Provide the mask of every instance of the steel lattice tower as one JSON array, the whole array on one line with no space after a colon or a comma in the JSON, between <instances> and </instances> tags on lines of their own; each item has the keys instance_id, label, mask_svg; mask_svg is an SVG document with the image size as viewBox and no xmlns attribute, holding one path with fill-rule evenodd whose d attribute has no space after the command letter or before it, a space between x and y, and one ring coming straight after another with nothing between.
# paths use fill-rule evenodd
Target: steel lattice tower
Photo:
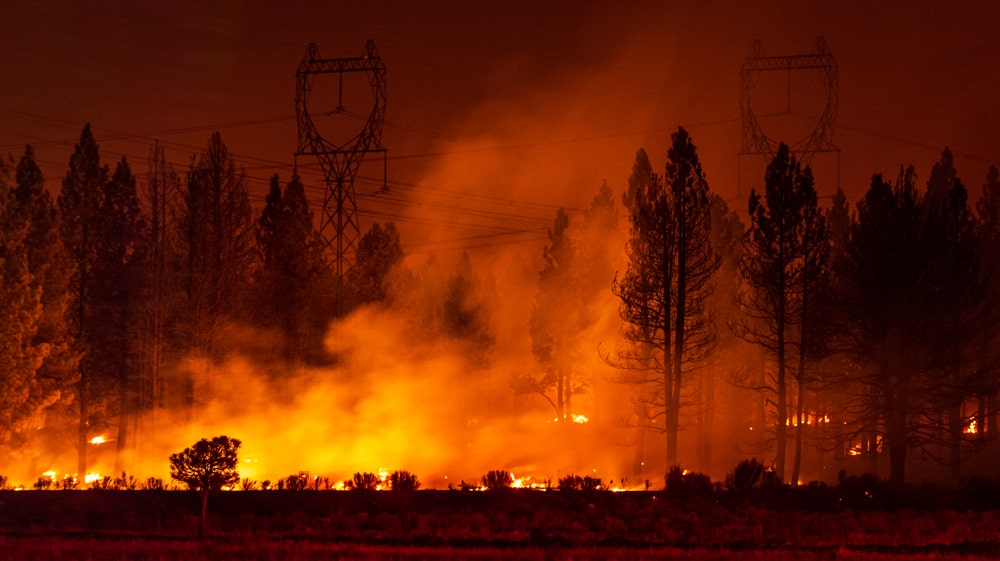
<instances>
[{"instance_id":1,"label":"steel lattice tower","mask_svg":"<svg viewBox=\"0 0 1000 561\"><path fill-rule=\"evenodd\" d=\"M311 43L296 72L296 92L295 105L298 128L298 144L295 156L312 156L317 158L325 177L325 190L319 231L325 250L332 252L334 271L340 281L353 264L353 254L360 236L354 187L354 181L365 155L371 152L382 152L384 167L386 150L381 142L386 100L385 68L372 40L367 40L363 54L357 58L319 59L316 45ZM321 136L307 109L308 100L316 75L335 74L339 77L340 92L336 113L343 112L343 74L353 72L367 73L373 99L373 106L360 132L340 145L335 145Z\"/></svg>"},{"instance_id":2,"label":"steel lattice tower","mask_svg":"<svg viewBox=\"0 0 1000 561\"><path fill-rule=\"evenodd\" d=\"M827 94L827 101L814 129L799 141L785 141L791 151L803 165L808 165L817 152L839 152L833 141L833 133L839 101L837 63L827 48L825 40L822 36L817 39L816 52L808 54L780 56L764 56L760 40L754 40L752 52L741 65L741 79L740 102L742 125L742 146L740 155L762 155L770 162L777 150L780 140L769 137L762 128L753 110L752 95L757 75L763 72L786 71L789 75L789 113L791 90L791 72L796 71L810 71L819 73Z\"/></svg>"}]
</instances>

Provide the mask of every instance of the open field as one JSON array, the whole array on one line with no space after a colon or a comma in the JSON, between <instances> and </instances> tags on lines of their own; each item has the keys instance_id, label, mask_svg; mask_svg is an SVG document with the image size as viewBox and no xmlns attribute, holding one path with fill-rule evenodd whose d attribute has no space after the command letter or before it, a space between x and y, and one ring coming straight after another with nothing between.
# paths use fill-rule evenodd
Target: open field
<instances>
[{"instance_id":1,"label":"open field","mask_svg":"<svg viewBox=\"0 0 1000 561\"><path fill-rule=\"evenodd\" d=\"M208 538L196 539L198 498L194 493L175 491L0 491L0 551L3 559L221 559L298 560L317 559L382 560L444 559L493 560L532 559L544 560L765 559L772 561L826 559L888 560L905 559L984 559L1000 557L1000 515L989 496L914 490L904 496L882 497L865 490L857 497L825 488L748 494L718 492L696 497L671 497L662 492L573 492L518 490L483 492L460 491L372 492L348 491L233 491L213 495L209 503Z\"/></svg>"}]
</instances>

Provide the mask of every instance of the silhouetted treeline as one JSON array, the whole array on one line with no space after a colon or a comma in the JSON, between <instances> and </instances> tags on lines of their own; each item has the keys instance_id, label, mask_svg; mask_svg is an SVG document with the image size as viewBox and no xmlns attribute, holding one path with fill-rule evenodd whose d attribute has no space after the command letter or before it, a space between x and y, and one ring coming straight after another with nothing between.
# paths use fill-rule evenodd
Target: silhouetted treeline
<instances>
[{"instance_id":1,"label":"silhouetted treeline","mask_svg":"<svg viewBox=\"0 0 1000 561\"><path fill-rule=\"evenodd\" d=\"M858 456L864 470L888 469L888 480L902 484L912 454L945 465L952 481L958 481L968 460L982 460L997 432L996 396L1000 379L996 361L998 279L996 274L1000 217L998 170L992 168L973 212L968 192L957 176L951 153L946 148L922 190L912 168L903 168L893 181L876 174L864 198L851 210L839 191L829 209L820 209L812 173L782 144L766 169L762 190L752 190L747 205L749 223L740 238L719 236L740 220L716 210L711 226L685 227L696 211L708 214L707 184L697 170L678 177L678 169L699 170L693 148L684 130L679 128L667 157L666 182L671 188L664 192L643 151L639 152L625 199L632 204L627 269L615 282L626 344L608 359L625 373L621 380L636 386L637 423L664 433L667 466L677 462L678 425L706 423L705 381L724 369L735 386L758 393L759 414L733 406L730 414L744 419L744 428L729 438L745 442L753 429L758 450L774 458L774 472L793 483L799 479L805 453L828 463ZM736 275L736 283L725 288L736 309L724 312L717 295L710 295L719 257L722 271ZM736 335L716 340L714 333L723 331ZM693 257L702 269L690 269Z\"/></svg>"}]
</instances>

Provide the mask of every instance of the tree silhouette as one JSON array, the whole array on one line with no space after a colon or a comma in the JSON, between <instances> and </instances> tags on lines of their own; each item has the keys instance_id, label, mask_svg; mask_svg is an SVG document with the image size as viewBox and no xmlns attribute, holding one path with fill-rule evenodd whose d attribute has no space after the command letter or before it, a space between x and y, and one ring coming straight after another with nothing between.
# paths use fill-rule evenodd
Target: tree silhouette
<instances>
[{"instance_id":1,"label":"tree silhouette","mask_svg":"<svg viewBox=\"0 0 1000 561\"><path fill-rule=\"evenodd\" d=\"M737 335L765 350L776 362L771 384L765 384L758 389L774 394L775 403L776 473L779 478L784 478L789 417L789 377L797 381L796 424L801 421L806 381L805 360L811 344L808 340L813 296L810 292L820 280L825 269L828 239L823 215L818 209L811 171L808 166L803 169L783 142L765 172L765 189L763 195L752 189L748 204L751 225L744 236L744 251L740 264L742 287L737 293L737 304L744 314L735 325ZM796 431L796 442L792 481L797 480L801 448L801 431Z\"/></svg>"},{"instance_id":2,"label":"tree silhouette","mask_svg":"<svg viewBox=\"0 0 1000 561\"><path fill-rule=\"evenodd\" d=\"M514 382L516 393L535 393L544 397L554 408L557 419L565 419L570 413L573 389L571 371L575 360L575 339L578 333L580 316L578 270L573 269L579 265L576 261L576 249L568 236L569 218L564 209L559 208L552 227L548 232L549 245L544 248L543 255L544 265L539 274L539 285L529 322L529 331L532 341L532 352L542 371L542 376L520 375ZM551 390L556 391L554 400L547 394Z\"/></svg>"},{"instance_id":3,"label":"tree silhouette","mask_svg":"<svg viewBox=\"0 0 1000 561\"><path fill-rule=\"evenodd\" d=\"M242 316L247 311L242 308L245 280L250 278L254 259L253 221L243 173L237 171L233 158L218 132L210 137L206 150L194 158L188 171L179 224L181 251L186 260L182 274L185 294L187 300L184 314L187 348L210 363L219 360L224 352L221 338L226 322ZM190 411L195 402L194 379L190 377L186 382L184 401Z\"/></svg>"},{"instance_id":4,"label":"tree silhouette","mask_svg":"<svg viewBox=\"0 0 1000 561\"><path fill-rule=\"evenodd\" d=\"M620 316L623 321L622 335L635 346L618 352L610 361L626 372L625 381L656 388L641 397L642 410L664 420L667 466L676 463L679 414L682 404L682 388L697 368L703 365L715 342L714 322L707 301L714 289L712 278L721 260L711 243L711 220L708 186L693 143L685 130L680 128L673 134L663 181L654 176L644 185L640 180L631 201L631 231L626 250L630 262L624 275L613 282L613 292L621 299Z\"/></svg>"},{"instance_id":5,"label":"tree silhouette","mask_svg":"<svg viewBox=\"0 0 1000 561\"><path fill-rule=\"evenodd\" d=\"M79 373L76 394L78 409L77 445L78 449L78 473L87 474L87 450L91 426L96 424L92 408L95 398L92 386L101 369L87 347L87 336L93 324L92 275L98 248L98 238L95 231L103 190L108 178L108 168L100 164L98 145L88 123L84 129L71 157L58 199L62 240L70 259L69 306L67 311L66 322L74 338L76 354L81 357L78 363Z\"/></svg>"},{"instance_id":6,"label":"tree silhouette","mask_svg":"<svg viewBox=\"0 0 1000 561\"><path fill-rule=\"evenodd\" d=\"M235 484L239 481L238 464L238 450L241 444L241 440L222 435L209 439L202 439L184 450L169 457L171 478L187 485L191 490L198 491L201 497L201 505L198 534L200 538L204 535L209 493Z\"/></svg>"},{"instance_id":7,"label":"tree silhouette","mask_svg":"<svg viewBox=\"0 0 1000 561\"><path fill-rule=\"evenodd\" d=\"M938 364L941 316L935 312L940 285L930 272L932 249L927 224L924 198L915 186L915 171L912 167L902 170L894 183L885 182L881 175L875 175L863 201L858 204L858 220L852 232L844 278L844 299L851 322L849 328L852 355L862 366L853 376L858 388L854 393L854 413L858 423L857 432L882 435L889 457L889 482L904 483L907 451L912 446L938 438L937 422L931 412L941 412L933 397L942 387L934 365ZM869 441L867 453L877 453L876 443Z\"/></svg>"},{"instance_id":8,"label":"tree silhouette","mask_svg":"<svg viewBox=\"0 0 1000 561\"><path fill-rule=\"evenodd\" d=\"M317 305L322 278L330 273L324 262L318 233L313 229L313 219L301 180L295 175L282 192L279 176L275 175L271 178L270 189L255 227L255 236L259 253L260 268L255 273L257 300L253 314L259 325L276 328L284 339L283 354L287 364L309 355L309 350L316 346L318 335L313 327L319 321L323 306Z\"/></svg>"},{"instance_id":9,"label":"tree silhouette","mask_svg":"<svg viewBox=\"0 0 1000 561\"><path fill-rule=\"evenodd\" d=\"M130 437L127 432L128 426L138 413L135 398L138 392L138 378L136 338L132 335L141 323L141 302L147 251L147 224L141 210L134 177L127 161L123 157L110 180L105 184L94 226L97 247L92 275L92 299L95 313L102 319L93 323L88 335L88 345L91 354L102 366L101 382L109 396L116 396L118 418L115 472L123 470L121 462Z\"/></svg>"},{"instance_id":10,"label":"tree silhouette","mask_svg":"<svg viewBox=\"0 0 1000 561\"><path fill-rule=\"evenodd\" d=\"M976 205L978 235L981 245L981 278L988 282L986 299L983 305L987 314L995 319L1000 312L1000 284L997 280L1000 276L1000 169L991 165ZM976 436L980 439L992 438L997 432L997 403L996 396L1000 389L1000 331L987 327L984 339L978 353L980 365L971 381L974 395L978 405L972 420L976 421Z\"/></svg>"},{"instance_id":11,"label":"tree silhouette","mask_svg":"<svg viewBox=\"0 0 1000 561\"><path fill-rule=\"evenodd\" d=\"M366 304L386 301L389 296L390 274L402 263L403 255L400 235L393 222L383 225L376 223L360 238L356 251L355 264L347 274L348 289L357 304Z\"/></svg>"}]
</instances>

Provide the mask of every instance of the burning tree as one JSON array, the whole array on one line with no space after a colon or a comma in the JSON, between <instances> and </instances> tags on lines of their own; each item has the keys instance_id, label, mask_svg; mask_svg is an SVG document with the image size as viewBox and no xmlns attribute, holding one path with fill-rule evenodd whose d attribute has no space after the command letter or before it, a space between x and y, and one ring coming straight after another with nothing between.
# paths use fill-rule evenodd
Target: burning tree
<instances>
[{"instance_id":1,"label":"burning tree","mask_svg":"<svg viewBox=\"0 0 1000 561\"><path fill-rule=\"evenodd\" d=\"M202 497L199 524L199 538L204 535L208 496L211 491L218 491L224 487L236 484L239 480L237 451L241 444L241 440L222 435L215 437L210 440L202 439L189 448L170 456L171 478L186 484L192 490L198 491Z\"/></svg>"}]
</instances>

